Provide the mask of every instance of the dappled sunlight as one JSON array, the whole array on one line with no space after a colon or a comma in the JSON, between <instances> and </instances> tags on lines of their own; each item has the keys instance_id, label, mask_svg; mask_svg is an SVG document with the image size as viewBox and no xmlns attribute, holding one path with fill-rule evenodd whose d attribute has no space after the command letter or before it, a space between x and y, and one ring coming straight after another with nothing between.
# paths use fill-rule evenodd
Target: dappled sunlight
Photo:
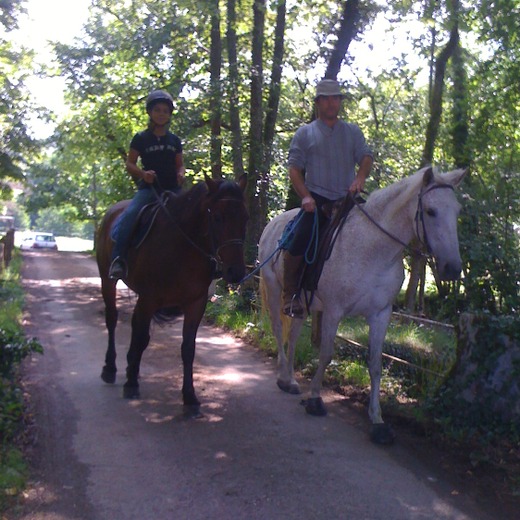
<instances>
[{"instance_id":1,"label":"dappled sunlight","mask_svg":"<svg viewBox=\"0 0 520 520\"><path fill-rule=\"evenodd\" d=\"M435 512L436 516L439 520L445 519L468 520L470 517L463 513L458 511L445 500L437 499L431 503L431 510ZM403 509L405 509L413 516L422 517L425 513L425 507L422 505L415 505L396 496L397 501L399 502ZM450 495L458 495L457 491L453 490Z\"/></svg>"},{"instance_id":2,"label":"dappled sunlight","mask_svg":"<svg viewBox=\"0 0 520 520\"><path fill-rule=\"evenodd\" d=\"M165 415L165 416L155 412L150 413L145 416L145 421L148 422L158 424L163 423L170 422L174 419L174 415Z\"/></svg>"},{"instance_id":3,"label":"dappled sunlight","mask_svg":"<svg viewBox=\"0 0 520 520\"><path fill-rule=\"evenodd\" d=\"M233 340L228 336L223 334L216 336L206 336L204 339L204 343L207 343L213 345L225 345L232 344Z\"/></svg>"},{"instance_id":4,"label":"dappled sunlight","mask_svg":"<svg viewBox=\"0 0 520 520\"><path fill-rule=\"evenodd\" d=\"M229 458L228 454L222 451L218 451L217 453L216 451L214 458L217 460L227 459Z\"/></svg>"},{"instance_id":5,"label":"dappled sunlight","mask_svg":"<svg viewBox=\"0 0 520 520\"><path fill-rule=\"evenodd\" d=\"M251 382L259 382L263 380L263 377L255 374L243 372L238 372L232 369L217 375L212 375L211 378L217 381L221 381L235 384Z\"/></svg>"},{"instance_id":6,"label":"dappled sunlight","mask_svg":"<svg viewBox=\"0 0 520 520\"><path fill-rule=\"evenodd\" d=\"M47 279L43 280L39 279L23 278L24 284L30 287L61 287L65 285L71 286L76 285L91 285L100 286L100 277L74 277L76 278L58 279Z\"/></svg>"}]
</instances>

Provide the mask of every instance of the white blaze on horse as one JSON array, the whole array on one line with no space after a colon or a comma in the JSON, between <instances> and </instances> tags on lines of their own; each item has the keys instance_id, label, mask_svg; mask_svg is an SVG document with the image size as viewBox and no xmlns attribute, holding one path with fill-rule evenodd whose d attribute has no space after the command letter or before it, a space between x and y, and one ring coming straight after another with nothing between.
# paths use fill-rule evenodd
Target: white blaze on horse
<instances>
[{"instance_id":1,"label":"white blaze on horse","mask_svg":"<svg viewBox=\"0 0 520 520\"><path fill-rule=\"evenodd\" d=\"M319 365L311 383L310 396L305 402L307 412L314 415L326 415L326 410L320 395L324 373L333 356L335 338L340 320L346 316L364 316L369 326L369 370L371 383L368 413L372 424L371 439L378 444L390 444L394 437L392 430L383 422L380 404L380 386L382 366L382 348L391 316L393 303L404 281L403 253L413 238L418 239L435 261L441 280L456 280L461 274L461 261L457 231L457 220L460 208L453 189L462 181L466 171L460 169L442 174L435 173L428 167L369 196L362 208L354 206L339 232L329 259L325 262L319 283L311 304L311 312L322 311ZM290 319L286 354L283 335L283 321L288 318L281 313L282 299L283 263L280 254L273 255L286 226L296 215L299 210L295 209L277 216L266 226L259 243L259 261L261 266L261 282L264 301L269 311L273 333L278 345L278 387L290 393L300 393L294 373L294 350L304 319Z\"/></svg>"}]
</instances>

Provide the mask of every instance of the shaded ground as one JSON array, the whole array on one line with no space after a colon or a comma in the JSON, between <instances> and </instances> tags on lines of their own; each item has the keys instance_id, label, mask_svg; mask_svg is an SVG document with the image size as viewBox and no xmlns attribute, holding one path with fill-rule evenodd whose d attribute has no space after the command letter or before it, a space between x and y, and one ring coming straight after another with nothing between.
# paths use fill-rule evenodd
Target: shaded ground
<instances>
[{"instance_id":1,"label":"shaded ground","mask_svg":"<svg viewBox=\"0 0 520 520\"><path fill-rule=\"evenodd\" d=\"M506 439L499 444L483 446L463 440L457 443L448 441L432 433L424 423L414 418L414 405L410 404L409 409L404 410L403 406L389 405L383 406L385 419L392 425L399 439L399 443L407 446L407 455L420 461L438 474L453 483L453 493L463 493L470 496L486 510L500 519L519 519L520 503L520 447L511 445ZM346 398L343 405L363 416L368 406L368 393L352 387L343 387L334 389ZM499 513L496 504L500 504Z\"/></svg>"},{"instance_id":2,"label":"shaded ground","mask_svg":"<svg viewBox=\"0 0 520 520\"><path fill-rule=\"evenodd\" d=\"M10 513L8 519L41 520L84 519L201 519L212 518L247 519L295 519L308 518L369 520L514 518L506 508L499 515L473 492L474 487L438 464L438 452L428 450L398 425L398 443L388 450L369 443L367 413L351 410L346 399L330 391L324 394L330 413L325 419L307 416L299 405L300 397L283 394L275 386L274 362L246 344L217 329L204 325L199 332L195 373L196 386L205 416L201 421L184 420L180 398L181 368L179 347L182 321L152 330L152 341L144 356L141 373L142 400L130 401L122 399L123 373L133 295L120 290L120 324L118 328L119 374L116 386L104 385L99 377L107 342L95 263L88 256L75 253L24 254L23 282L27 292L26 331L39 338L45 349L44 356L35 356L26 364L26 389L34 419L28 449L32 471L30 486L21 505Z\"/></svg>"}]
</instances>

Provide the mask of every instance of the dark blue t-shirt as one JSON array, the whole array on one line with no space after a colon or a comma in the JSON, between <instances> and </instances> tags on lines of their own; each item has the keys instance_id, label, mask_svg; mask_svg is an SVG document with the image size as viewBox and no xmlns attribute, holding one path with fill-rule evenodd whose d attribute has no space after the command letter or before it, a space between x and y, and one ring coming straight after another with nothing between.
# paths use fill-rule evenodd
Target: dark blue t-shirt
<instances>
[{"instance_id":1,"label":"dark blue t-shirt","mask_svg":"<svg viewBox=\"0 0 520 520\"><path fill-rule=\"evenodd\" d=\"M136 134L133 138L130 144L130 148L138 151L140 156L143 170L154 170L157 176L157 185L161 191L167 190L177 192L180 188L177 181L176 154L182 153L182 144L179 138L175 134L168 132L163 136L156 136L149 129ZM137 183L138 189L150 189L151 185L140 179Z\"/></svg>"}]
</instances>

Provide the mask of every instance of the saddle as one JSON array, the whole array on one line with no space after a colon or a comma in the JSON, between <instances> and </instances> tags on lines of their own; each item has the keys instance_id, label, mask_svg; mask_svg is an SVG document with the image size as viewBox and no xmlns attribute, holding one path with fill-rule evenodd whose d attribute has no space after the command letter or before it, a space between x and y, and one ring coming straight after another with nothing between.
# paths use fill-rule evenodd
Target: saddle
<instances>
[{"instance_id":1,"label":"saddle","mask_svg":"<svg viewBox=\"0 0 520 520\"><path fill-rule=\"evenodd\" d=\"M327 217L327 222L320 231L320 235L318 245L316 258L314 262L310 264L306 263L301 277L300 286L302 290L311 292L311 295L308 306L312 300L312 294L317 288L324 264L329 258L338 235L345 222L348 215L353 207L358 203L364 203L365 201L361 196L357 195L355 197L349 192L344 198L333 203L322 206L322 211L324 211Z\"/></svg>"},{"instance_id":2,"label":"saddle","mask_svg":"<svg viewBox=\"0 0 520 520\"><path fill-rule=\"evenodd\" d=\"M160 199L146 205L141 209L138 215L131 234L130 245L136 249L140 247L148 235L154 223L158 213L170 198L177 196L172 192L168 192L166 191L161 194Z\"/></svg>"},{"instance_id":3,"label":"saddle","mask_svg":"<svg viewBox=\"0 0 520 520\"><path fill-rule=\"evenodd\" d=\"M164 191L157 200L143 207L137 216L132 234L132 238L129 240L131 245L138 249L145 240L152 227L159 212L171 198L177 196L171 191Z\"/></svg>"}]
</instances>

